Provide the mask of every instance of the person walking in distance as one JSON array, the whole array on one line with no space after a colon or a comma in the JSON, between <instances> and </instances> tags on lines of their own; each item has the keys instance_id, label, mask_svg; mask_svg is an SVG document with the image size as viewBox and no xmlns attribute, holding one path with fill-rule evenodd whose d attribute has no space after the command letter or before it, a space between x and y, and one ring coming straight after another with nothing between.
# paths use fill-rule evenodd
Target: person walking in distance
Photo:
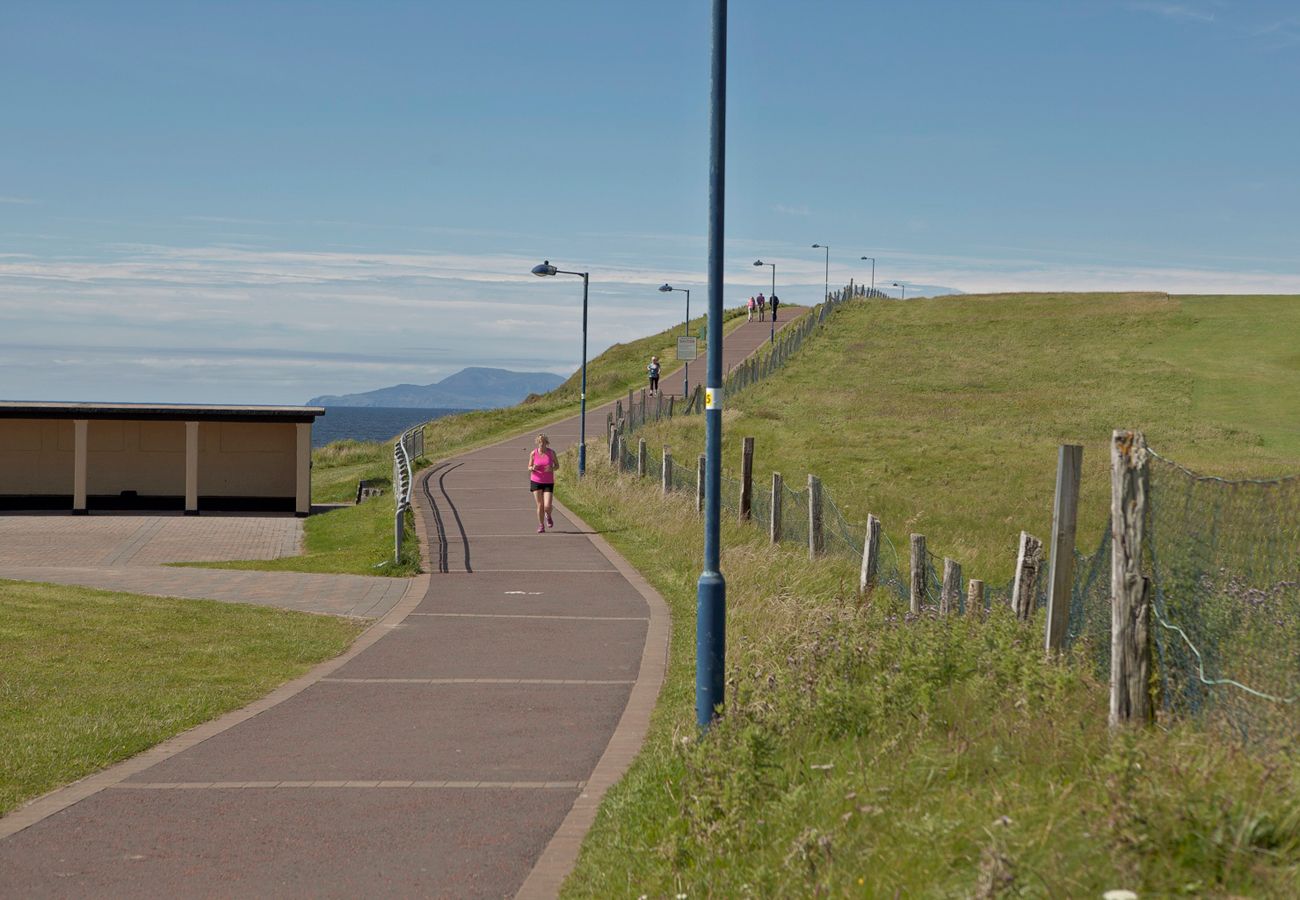
<instances>
[{"instance_id":1,"label":"person walking in distance","mask_svg":"<svg viewBox=\"0 0 1300 900\"><path fill-rule=\"evenodd\" d=\"M757 304L760 322L765 321L765 315L766 299L761 292L757 296Z\"/></svg>"},{"instance_id":2,"label":"person walking in distance","mask_svg":"<svg viewBox=\"0 0 1300 900\"><path fill-rule=\"evenodd\" d=\"M748 299L747 310L748 316L746 321L752 322L756 308L756 299L752 296Z\"/></svg>"},{"instance_id":3,"label":"person walking in distance","mask_svg":"<svg viewBox=\"0 0 1300 900\"><path fill-rule=\"evenodd\" d=\"M774 323L777 321L777 315L779 303L779 299L777 295L773 294L769 299L769 303L771 310L771 318Z\"/></svg>"},{"instance_id":4,"label":"person walking in distance","mask_svg":"<svg viewBox=\"0 0 1300 900\"><path fill-rule=\"evenodd\" d=\"M657 393L659 389L660 365L658 356L652 356L651 360L647 367L647 372L649 380L649 390L651 394Z\"/></svg>"},{"instance_id":5,"label":"person walking in distance","mask_svg":"<svg viewBox=\"0 0 1300 900\"><path fill-rule=\"evenodd\" d=\"M544 433L538 433L535 440L535 448L529 454L530 491L535 499L538 523L537 533L543 533L547 527L554 527L552 511L554 484L554 473L559 467L559 461L555 452L550 448L548 436Z\"/></svg>"}]
</instances>

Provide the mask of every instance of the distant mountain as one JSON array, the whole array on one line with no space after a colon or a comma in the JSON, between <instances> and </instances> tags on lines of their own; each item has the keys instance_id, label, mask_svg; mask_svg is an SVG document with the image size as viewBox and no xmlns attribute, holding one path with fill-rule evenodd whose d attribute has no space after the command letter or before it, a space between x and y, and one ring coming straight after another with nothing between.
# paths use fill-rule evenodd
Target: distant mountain
<instances>
[{"instance_id":1,"label":"distant mountain","mask_svg":"<svg viewBox=\"0 0 1300 900\"><path fill-rule=\"evenodd\" d=\"M355 394L317 396L308 401L309 405L364 407L479 409L509 406L520 402L531 393L544 393L562 384L565 379L557 375L542 372L522 373L493 368L468 367L442 380L428 385L403 384Z\"/></svg>"}]
</instances>

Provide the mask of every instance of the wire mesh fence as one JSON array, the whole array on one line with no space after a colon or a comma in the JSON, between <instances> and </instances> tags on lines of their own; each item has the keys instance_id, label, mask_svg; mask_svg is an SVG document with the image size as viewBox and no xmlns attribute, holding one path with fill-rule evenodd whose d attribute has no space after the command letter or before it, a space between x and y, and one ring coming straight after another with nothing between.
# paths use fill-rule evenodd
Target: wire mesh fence
<instances>
[{"instance_id":1,"label":"wire mesh fence","mask_svg":"<svg viewBox=\"0 0 1300 900\"><path fill-rule=\"evenodd\" d=\"M1300 476L1267 480L1229 480L1198 475L1151 451L1147 493L1146 554L1154 588L1153 611L1161 705L1169 712L1202 715L1224 720L1245 736L1283 731L1292 734L1300 723Z\"/></svg>"}]
</instances>

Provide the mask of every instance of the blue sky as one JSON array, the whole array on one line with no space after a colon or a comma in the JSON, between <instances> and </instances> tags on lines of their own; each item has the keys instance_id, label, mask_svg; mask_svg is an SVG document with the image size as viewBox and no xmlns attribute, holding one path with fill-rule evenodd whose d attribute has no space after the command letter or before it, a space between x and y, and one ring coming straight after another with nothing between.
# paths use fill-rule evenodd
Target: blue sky
<instances>
[{"instance_id":1,"label":"blue sky","mask_svg":"<svg viewBox=\"0 0 1300 900\"><path fill-rule=\"evenodd\" d=\"M664 280L690 289L699 310L705 298L709 4L703 0L644 3L9 3L0 40L0 399L280 403L404 382L428 383L472 364L569 373L577 366L580 287L575 280L536 280L527 270L541 259L592 272L591 351L664 327L681 316L681 295L654 291ZM862 255L877 257L877 282L906 281L910 291L1117 290L1300 294L1300 7L1280 2L1078 0L1057 2L733 2L730 7L726 299L733 304L768 284L753 258L777 261L778 291L787 302L816 300L824 258L810 243L830 244L832 284L868 274Z\"/></svg>"}]
</instances>

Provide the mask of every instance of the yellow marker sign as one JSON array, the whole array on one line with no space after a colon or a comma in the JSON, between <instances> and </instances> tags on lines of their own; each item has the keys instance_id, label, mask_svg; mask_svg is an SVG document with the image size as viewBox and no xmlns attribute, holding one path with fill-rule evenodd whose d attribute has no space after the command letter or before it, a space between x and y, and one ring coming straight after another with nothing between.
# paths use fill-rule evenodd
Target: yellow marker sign
<instances>
[{"instance_id":1,"label":"yellow marker sign","mask_svg":"<svg viewBox=\"0 0 1300 900\"><path fill-rule=\"evenodd\" d=\"M705 390L705 410L721 409L723 400L723 391L721 387L707 387Z\"/></svg>"}]
</instances>

